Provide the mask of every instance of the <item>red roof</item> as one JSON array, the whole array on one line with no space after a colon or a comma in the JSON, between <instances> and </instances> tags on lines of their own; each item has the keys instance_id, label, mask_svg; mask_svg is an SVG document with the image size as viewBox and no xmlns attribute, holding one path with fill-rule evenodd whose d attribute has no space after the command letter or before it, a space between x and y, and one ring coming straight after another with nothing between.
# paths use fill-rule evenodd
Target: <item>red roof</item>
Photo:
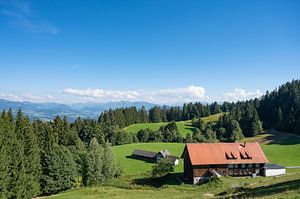
<instances>
[{"instance_id":1,"label":"red roof","mask_svg":"<svg viewBox=\"0 0 300 199\"><path fill-rule=\"evenodd\" d=\"M190 158L192 165L201 165L222 164L231 164L260 163L264 163L268 162L266 157L260 146L258 142L252 142L250 143L199 143L187 144L184 150L183 155L187 152Z\"/></svg>"}]
</instances>

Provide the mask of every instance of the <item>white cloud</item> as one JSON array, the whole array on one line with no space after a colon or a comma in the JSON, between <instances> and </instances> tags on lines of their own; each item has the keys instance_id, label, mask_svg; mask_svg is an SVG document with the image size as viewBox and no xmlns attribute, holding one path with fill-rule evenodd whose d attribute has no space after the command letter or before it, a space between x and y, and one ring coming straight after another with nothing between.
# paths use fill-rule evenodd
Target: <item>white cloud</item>
<instances>
[{"instance_id":1,"label":"white cloud","mask_svg":"<svg viewBox=\"0 0 300 199\"><path fill-rule=\"evenodd\" d=\"M15 101L22 101L22 98L17 95L16 95L9 93L0 93L0 97L3 99Z\"/></svg>"},{"instance_id":2,"label":"white cloud","mask_svg":"<svg viewBox=\"0 0 300 199\"><path fill-rule=\"evenodd\" d=\"M11 101L17 101L24 102L24 101L40 103L43 102L53 102L56 98L51 95L44 95L40 96L34 95L33 94L28 92L28 93L17 94L9 93L0 93L0 98L3 99Z\"/></svg>"},{"instance_id":3,"label":"white cloud","mask_svg":"<svg viewBox=\"0 0 300 199\"><path fill-rule=\"evenodd\" d=\"M252 91L247 91L243 89L237 88L233 90L234 91L224 93L224 100L227 101L240 101L245 100L262 96L263 94L260 90Z\"/></svg>"},{"instance_id":4,"label":"white cloud","mask_svg":"<svg viewBox=\"0 0 300 199\"><path fill-rule=\"evenodd\" d=\"M99 103L123 101L143 101L160 104L181 104L187 102L193 102L200 101L204 102L217 101L241 101L253 98L262 96L263 94L260 90L252 91L247 91L243 89L237 88L229 92L224 93L220 95L220 97L207 96L205 88L198 86L191 85L191 86L179 88L160 89L152 90L118 90L94 89L90 88L86 89L79 89L69 88L54 93L48 94L34 94L30 92L18 93L0 93L0 98L13 101L26 101L42 103L43 102L50 102L65 103L69 104L74 103L83 103L88 102Z\"/></svg>"},{"instance_id":5,"label":"white cloud","mask_svg":"<svg viewBox=\"0 0 300 199\"><path fill-rule=\"evenodd\" d=\"M60 31L58 28L49 22L37 15L35 11L32 10L30 5L28 2L24 1L13 0L11 1L6 1L0 2L1 10L0 9L1 14L8 17L9 21L11 24L22 28L28 31L41 33L41 32L53 34L55 35L59 33Z\"/></svg>"},{"instance_id":6,"label":"white cloud","mask_svg":"<svg viewBox=\"0 0 300 199\"><path fill-rule=\"evenodd\" d=\"M170 104L174 103L183 102L199 101L208 99L205 94L205 90L203 87L190 85L192 86L181 88L160 89L156 90L139 90L135 91L129 90L122 91L118 90L91 89L76 89L68 88L63 91L65 94L69 94L74 96L81 97L85 101L101 102L116 101L126 100L127 101L144 101L162 104Z\"/></svg>"}]
</instances>

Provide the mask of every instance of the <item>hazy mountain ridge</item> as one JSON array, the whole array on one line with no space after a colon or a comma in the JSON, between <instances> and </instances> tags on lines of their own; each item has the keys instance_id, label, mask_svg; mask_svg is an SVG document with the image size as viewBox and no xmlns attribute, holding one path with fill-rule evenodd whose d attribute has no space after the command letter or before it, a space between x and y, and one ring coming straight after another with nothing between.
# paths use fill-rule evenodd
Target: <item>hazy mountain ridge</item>
<instances>
[{"instance_id":1,"label":"hazy mountain ridge","mask_svg":"<svg viewBox=\"0 0 300 199\"><path fill-rule=\"evenodd\" d=\"M122 101L118 102L96 103L78 103L67 105L68 104L52 103L40 103L24 102L12 101L0 99L0 110L8 110L10 107L15 114L20 107L23 112L27 115L32 119L51 120L57 115L62 116L67 116L70 121L74 120L78 117L86 118L90 118L97 119L101 112L107 110L111 108L112 109L124 107L129 107L134 106L140 109L143 105L147 110L156 105L151 103L145 102L134 102Z\"/></svg>"}]
</instances>

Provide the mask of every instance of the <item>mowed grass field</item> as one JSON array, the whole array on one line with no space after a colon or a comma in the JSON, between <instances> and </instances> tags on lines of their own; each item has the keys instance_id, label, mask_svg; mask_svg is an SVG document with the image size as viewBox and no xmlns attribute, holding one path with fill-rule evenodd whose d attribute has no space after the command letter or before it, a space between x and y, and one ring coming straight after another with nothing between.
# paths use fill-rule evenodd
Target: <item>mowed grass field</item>
<instances>
[{"instance_id":1,"label":"mowed grass field","mask_svg":"<svg viewBox=\"0 0 300 199\"><path fill-rule=\"evenodd\" d=\"M155 151L166 149L170 151L172 155L176 155L180 156L183 150L184 144L178 143L140 143L138 144L131 144L113 147L113 151L116 158L124 167L124 176L105 186L92 188L82 188L65 192L51 197L60 199L65 198L79 199L80 198L92 199L101 198L158 198L229 198L233 197L240 198L300 198L300 169L287 169L287 174L282 176L272 177L242 178L224 177L205 184L196 186L188 184L184 184L174 181L175 177L182 174L183 170L182 158L179 165L175 166L175 171L164 179L149 179L147 173L151 170L153 163L143 162L145 161L131 159L125 157L131 154L134 149L141 149ZM259 141L265 153L270 162L284 165L285 166L300 166L300 136L275 132L261 134L253 138L246 138L242 141Z\"/></svg>"},{"instance_id":2,"label":"mowed grass field","mask_svg":"<svg viewBox=\"0 0 300 199\"><path fill-rule=\"evenodd\" d=\"M146 123L134 124L124 128L124 129L126 132L130 132L137 133L139 130L148 128L149 129L153 130L157 130L162 126L164 126L168 124L168 122L162 122L160 123ZM189 133L192 135L195 128L192 126L191 125L191 120L186 120L188 121L182 121L176 122L176 124L180 133L181 133L183 137L186 137L186 134ZM208 123L209 122L217 122L222 114L223 113L218 113L220 114L215 114L210 116L204 117L202 118L204 122Z\"/></svg>"},{"instance_id":3,"label":"mowed grass field","mask_svg":"<svg viewBox=\"0 0 300 199\"><path fill-rule=\"evenodd\" d=\"M116 146L113 147L113 151L116 158L118 162L122 165L124 169L125 175L137 175L150 171L153 165L153 163L147 162L146 161L129 158L128 156L130 156L135 149L146 150L156 152L166 149L173 155L180 157L184 147L184 143L138 143L136 144L131 144ZM179 164L175 168L175 172L182 172L183 168L183 163L181 160Z\"/></svg>"}]
</instances>

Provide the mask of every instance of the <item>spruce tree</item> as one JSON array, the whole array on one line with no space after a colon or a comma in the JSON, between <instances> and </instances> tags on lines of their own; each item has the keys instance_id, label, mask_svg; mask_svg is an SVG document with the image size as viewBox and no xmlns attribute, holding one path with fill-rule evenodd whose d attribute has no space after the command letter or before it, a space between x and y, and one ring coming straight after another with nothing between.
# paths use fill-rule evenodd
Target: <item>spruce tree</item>
<instances>
[{"instance_id":1,"label":"spruce tree","mask_svg":"<svg viewBox=\"0 0 300 199\"><path fill-rule=\"evenodd\" d=\"M229 140L232 141L237 141L244 137L242 133L242 131L240 127L238 122L235 120L231 120L230 122L229 129L230 137L229 135Z\"/></svg>"},{"instance_id":2,"label":"spruce tree","mask_svg":"<svg viewBox=\"0 0 300 199\"><path fill-rule=\"evenodd\" d=\"M110 143L106 142L104 145L103 156L102 161L103 159L102 174L103 175L105 180L108 181L112 179L115 176L116 170L114 157Z\"/></svg>"},{"instance_id":3,"label":"spruce tree","mask_svg":"<svg viewBox=\"0 0 300 199\"><path fill-rule=\"evenodd\" d=\"M91 171L92 175L90 176L89 185L96 185L96 186L103 182L103 176L102 172L103 162L103 151L102 147L99 144L96 138L93 138L90 143L89 150L89 157L91 161Z\"/></svg>"},{"instance_id":4,"label":"spruce tree","mask_svg":"<svg viewBox=\"0 0 300 199\"><path fill-rule=\"evenodd\" d=\"M36 135L34 134L32 126L28 117L24 118L23 141L24 147L23 145L24 153L24 159L26 175L26 183L25 187L26 191L26 198L31 198L39 193L40 189L39 182L41 172L40 157L40 152L38 144Z\"/></svg>"},{"instance_id":5,"label":"spruce tree","mask_svg":"<svg viewBox=\"0 0 300 199\"><path fill-rule=\"evenodd\" d=\"M2 131L1 135L2 139L0 140L1 150L1 155L0 159L3 160L3 164L6 168L0 172L4 175L0 179L3 183L2 188L6 198L25 198L25 186L24 188L25 180L25 173L23 152L23 148L22 144L18 139L15 132L15 126L13 117L11 109L7 113L3 113L2 116L3 122L1 126Z\"/></svg>"},{"instance_id":6,"label":"spruce tree","mask_svg":"<svg viewBox=\"0 0 300 199\"><path fill-rule=\"evenodd\" d=\"M29 118L24 116L20 109L17 114L16 120L16 124L15 133L17 138L20 143L20 148L22 155L19 166L21 172L24 168L24 177L19 179L20 181L23 180L21 183L24 188L24 192L22 194L22 198L31 198L39 193L39 185L40 169L40 165L39 148L37 143L37 139L33 131Z\"/></svg>"},{"instance_id":7,"label":"spruce tree","mask_svg":"<svg viewBox=\"0 0 300 199\"><path fill-rule=\"evenodd\" d=\"M187 133L186 135L185 142L188 143L192 143L193 141L192 137L190 133Z\"/></svg>"}]
</instances>

